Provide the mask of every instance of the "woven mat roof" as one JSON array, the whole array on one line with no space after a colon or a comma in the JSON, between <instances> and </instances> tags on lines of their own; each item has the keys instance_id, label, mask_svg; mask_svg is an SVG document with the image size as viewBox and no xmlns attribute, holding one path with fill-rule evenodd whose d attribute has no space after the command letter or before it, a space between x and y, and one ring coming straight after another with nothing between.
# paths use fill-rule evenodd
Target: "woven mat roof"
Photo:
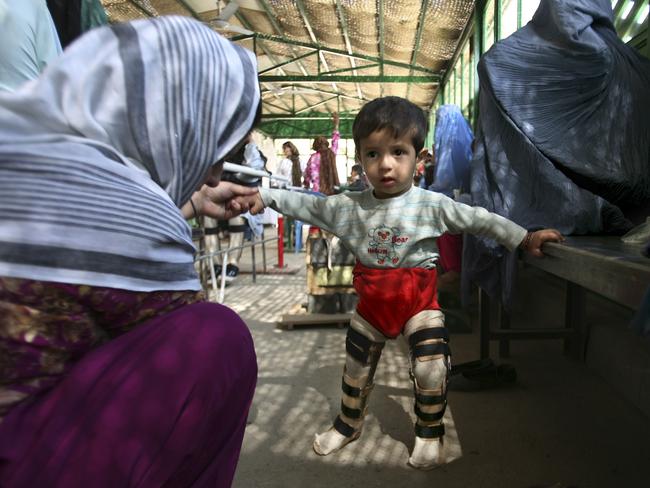
<instances>
[{"instance_id":1,"label":"woven mat roof","mask_svg":"<svg viewBox=\"0 0 650 488\"><path fill-rule=\"evenodd\" d=\"M430 108L440 80L455 53L474 8L474 0L244 0L228 1L206 0L101 0L112 23L143 17L174 14L192 16L203 21L227 37L257 53L263 97L263 130L273 136L310 137L328 130L330 113L337 111L342 114L342 133L348 132L350 120L365 102L382 95L404 96L424 109Z\"/></svg>"}]
</instances>

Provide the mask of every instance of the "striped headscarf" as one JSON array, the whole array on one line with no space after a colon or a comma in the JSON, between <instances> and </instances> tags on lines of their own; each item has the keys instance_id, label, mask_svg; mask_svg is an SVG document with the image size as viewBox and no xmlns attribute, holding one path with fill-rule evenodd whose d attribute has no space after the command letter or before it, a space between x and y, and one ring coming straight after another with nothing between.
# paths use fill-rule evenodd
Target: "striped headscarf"
<instances>
[{"instance_id":1,"label":"striped headscarf","mask_svg":"<svg viewBox=\"0 0 650 488\"><path fill-rule=\"evenodd\" d=\"M180 17L162 17L94 29L70 46L57 61L48 66L42 76L12 94L0 95L0 276L5 276L144 291L196 289L200 288L194 269L191 233L178 208L187 201L213 165L220 160L250 131L260 99L254 54L226 40L196 20Z\"/></svg>"}]
</instances>

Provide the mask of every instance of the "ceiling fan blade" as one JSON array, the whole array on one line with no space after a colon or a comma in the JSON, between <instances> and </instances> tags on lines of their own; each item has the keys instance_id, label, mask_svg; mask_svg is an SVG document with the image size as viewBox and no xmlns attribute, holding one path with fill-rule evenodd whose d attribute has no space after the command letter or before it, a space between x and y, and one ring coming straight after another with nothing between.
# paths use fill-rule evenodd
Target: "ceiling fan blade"
<instances>
[{"instance_id":1,"label":"ceiling fan blade","mask_svg":"<svg viewBox=\"0 0 650 488\"><path fill-rule=\"evenodd\" d=\"M216 20L212 22L211 21L211 25L218 30L233 32L246 35L252 35L255 33L252 31L236 25L234 25L222 20Z\"/></svg>"},{"instance_id":2,"label":"ceiling fan blade","mask_svg":"<svg viewBox=\"0 0 650 488\"><path fill-rule=\"evenodd\" d=\"M235 0L231 0L221 11L217 19L217 20L226 21L226 22L235 14L239 7L239 3Z\"/></svg>"}]
</instances>

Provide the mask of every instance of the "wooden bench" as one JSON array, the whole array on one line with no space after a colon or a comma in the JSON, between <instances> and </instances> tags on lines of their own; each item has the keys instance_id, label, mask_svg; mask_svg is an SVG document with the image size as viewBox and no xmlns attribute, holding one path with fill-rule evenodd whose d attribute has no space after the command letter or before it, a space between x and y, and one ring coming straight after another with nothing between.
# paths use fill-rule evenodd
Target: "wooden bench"
<instances>
[{"instance_id":1,"label":"wooden bench","mask_svg":"<svg viewBox=\"0 0 650 488\"><path fill-rule=\"evenodd\" d=\"M282 329L293 330L295 326L310 326L333 325L337 326L339 328L343 328L349 325L352 314L350 313L325 314L317 313L306 313L304 314L286 314L282 316L281 320L277 322L277 327Z\"/></svg>"},{"instance_id":2,"label":"wooden bench","mask_svg":"<svg viewBox=\"0 0 650 488\"><path fill-rule=\"evenodd\" d=\"M532 339L546 339L561 338L565 340L565 352L578 359L583 360L586 352L587 325L585 321L585 301L587 289L632 310L637 310L644 294L650 285L650 259L643 257L640 253L641 247L622 243L619 236L577 236L567 238L564 243L545 243L543 250L545 257L541 259L527 255L522 258L526 264L549 273L566 281L566 296L563 327L549 329L511 328L509 315L499 306L499 328L492 330L490 316L490 299L483 289L479 291L480 354L482 359L489 358L490 340L500 340L499 354L503 357L509 354L509 340Z\"/></svg>"}]
</instances>

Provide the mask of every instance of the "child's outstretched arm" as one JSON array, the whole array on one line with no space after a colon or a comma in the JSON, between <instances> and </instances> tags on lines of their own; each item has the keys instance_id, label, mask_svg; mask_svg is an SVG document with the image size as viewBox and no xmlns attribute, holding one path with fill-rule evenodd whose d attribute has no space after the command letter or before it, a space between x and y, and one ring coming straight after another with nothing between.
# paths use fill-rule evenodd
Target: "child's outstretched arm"
<instances>
[{"instance_id":1,"label":"child's outstretched arm","mask_svg":"<svg viewBox=\"0 0 650 488\"><path fill-rule=\"evenodd\" d=\"M269 207L285 215L316 226L333 233L333 224L336 220L336 205L331 198L321 197L293 191L261 188L257 194L237 199L238 204L249 209L251 214L261 213L265 207Z\"/></svg>"},{"instance_id":2,"label":"child's outstretched arm","mask_svg":"<svg viewBox=\"0 0 650 488\"><path fill-rule=\"evenodd\" d=\"M533 232L529 232L521 226L499 215L492 213L481 207L472 207L455 201L445 196L433 194L429 197L436 205L432 207L444 224L448 232L455 233L466 232L472 234L492 238L513 252L517 247L537 257L544 257L541 248L542 244L547 241L562 242L564 239L560 232L554 229L544 229Z\"/></svg>"},{"instance_id":3,"label":"child's outstretched arm","mask_svg":"<svg viewBox=\"0 0 650 488\"><path fill-rule=\"evenodd\" d=\"M561 233L554 229L543 229L536 231L527 233L519 247L525 251L537 257L543 257L544 255L541 249L543 243L548 241L555 242L561 242L565 240Z\"/></svg>"}]
</instances>

